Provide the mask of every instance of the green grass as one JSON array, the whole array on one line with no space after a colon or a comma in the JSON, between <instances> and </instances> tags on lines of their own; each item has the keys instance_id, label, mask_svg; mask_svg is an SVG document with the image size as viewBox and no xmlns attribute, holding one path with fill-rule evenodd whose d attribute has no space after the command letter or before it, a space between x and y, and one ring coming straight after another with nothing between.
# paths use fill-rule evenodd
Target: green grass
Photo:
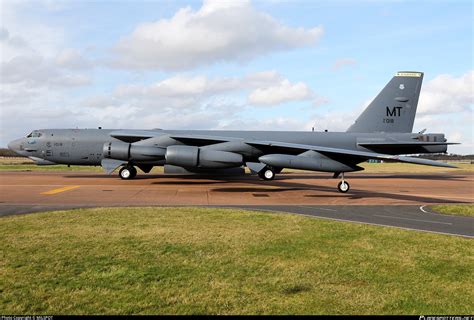
<instances>
[{"instance_id":1,"label":"green grass","mask_svg":"<svg viewBox=\"0 0 474 320\"><path fill-rule=\"evenodd\" d=\"M460 205L440 205L430 206L431 210L440 213L451 215L467 216L474 217L474 204L462 204Z\"/></svg>"},{"instance_id":2,"label":"green grass","mask_svg":"<svg viewBox=\"0 0 474 320\"><path fill-rule=\"evenodd\" d=\"M99 172L104 170L100 167L88 166L72 166L68 167L67 165L55 165L39 166L32 164L14 164L10 165L0 165L0 171L80 171Z\"/></svg>"},{"instance_id":3,"label":"green grass","mask_svg":"<svg viewBox=\"0 0 474 320\"><path fill-rule=\"evenodd\" d=\"M72 172L76 171L87 172L105 172L101 166L86 166L72 165L69 167L66 165L51 165L41 166L35 165L33 161L27 158L0 158L0 172L3 171L67 171ZM150 173L163 173L163 167L155 167Z\"/></svg>"},{"instance_id":4,"label":"green grass","mask_svg":"<svg viewBox=\"0 0 474 320\"><path fill-rule=\"evenodd\" d=\"M474 248L472 239L382 227L323 220L294 215L262 213L225 209L187 208L103 208L55 212L1 218L0 307L4 314L304 314L472 314L474 310Z\"/></svg>"}]
</instances>

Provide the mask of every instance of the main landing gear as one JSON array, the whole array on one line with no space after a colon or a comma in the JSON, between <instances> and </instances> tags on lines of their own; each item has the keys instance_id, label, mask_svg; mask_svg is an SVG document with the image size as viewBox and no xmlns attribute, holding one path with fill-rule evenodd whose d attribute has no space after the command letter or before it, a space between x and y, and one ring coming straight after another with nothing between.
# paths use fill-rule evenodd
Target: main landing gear
<instances>
[{"instance_id":1,"label":"main landing gear","mask_svg":"<svg viewBox=\"0 0 474 320\"><path fill-rule=\"evenodd\" d=\"M268 166L266 167L258 173L258 174L261 179L269 181L269 180L273 180L275 177L275 175L276 173L274 168Z\"/></svg>"},{"instance_id":2,"label":"main landing gear","mask_svg":"<svg viewBox=\"0 0 474 320\"><path fill-rule=\"evenodd\" d=\"M121 179L125 180L132 179L136 176L137 172L136 168L130 165L128 165L123 167L122 167L119 172L119 175Z\"/></svg>"},{"instance_id":3,"label":"main landing gear","mask_svg":"<svg viewBox=\"0 0 474 320\"><path fill-rule=\"evenodd\" d=\"M338 184L337 187L339 191L339 192L344 193L348 192L350 188L350 186L348 182L344 180L344 174L342 171L342 175L341 180Z\"/></svg>"}]
</instances>

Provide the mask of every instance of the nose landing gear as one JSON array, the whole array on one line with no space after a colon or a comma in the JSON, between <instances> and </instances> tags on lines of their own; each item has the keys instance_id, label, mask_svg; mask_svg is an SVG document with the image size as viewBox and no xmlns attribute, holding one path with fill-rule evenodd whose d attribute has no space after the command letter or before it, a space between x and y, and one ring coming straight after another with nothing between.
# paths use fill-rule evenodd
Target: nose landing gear
<instances>
[{"instance_id":1,"label":"nose landing gear","mask_svg":"<svg viewBox=\"0 0 474 320\"><path fill-rule=\"evenodd\" d=\"M128 165L123 167L122 167L119 172L119 175L121 179L125 180L132 179L136 176L137 172L136 168L130 165Z\"/></svg>"}]
</instances>

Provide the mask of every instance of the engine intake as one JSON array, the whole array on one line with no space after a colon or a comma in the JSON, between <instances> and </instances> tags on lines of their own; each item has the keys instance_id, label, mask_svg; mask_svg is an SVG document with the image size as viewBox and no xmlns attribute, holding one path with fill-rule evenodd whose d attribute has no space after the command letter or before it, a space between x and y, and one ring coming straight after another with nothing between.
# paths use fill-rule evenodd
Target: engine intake
<instances>
[{"instance_id":1,"label":"engine intake","mask_svg":"<svg viewBox=\"0 0 474 320\"><path fill-rule=\"evenodd\" d=\"M243 163L243 159L242 155L235 153L225 151L213 150L191 146L175 146L168 146L165 157L167 164L188 168L229 168L241 166Z\"/></svg>"}]
</instances>

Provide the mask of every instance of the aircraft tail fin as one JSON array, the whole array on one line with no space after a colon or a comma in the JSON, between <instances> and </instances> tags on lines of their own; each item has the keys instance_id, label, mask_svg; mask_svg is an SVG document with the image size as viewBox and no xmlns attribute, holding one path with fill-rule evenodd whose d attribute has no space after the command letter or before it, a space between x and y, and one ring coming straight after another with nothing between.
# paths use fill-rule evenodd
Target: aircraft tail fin
<instances>
[{"instance_id":1,"label":"aircraft tail fin","mask_svg":"<svg viewBox=\"0 0 474 320\"><path fill-rule=\"evenodd\" d=\"M347 132L367 133L378 132L398 132L403 133L412 132L420 92L423 78L423 72L402 71L397 73L383 89L367 107L357 119L349 128Z\"/></svg>"}]
</instances>

